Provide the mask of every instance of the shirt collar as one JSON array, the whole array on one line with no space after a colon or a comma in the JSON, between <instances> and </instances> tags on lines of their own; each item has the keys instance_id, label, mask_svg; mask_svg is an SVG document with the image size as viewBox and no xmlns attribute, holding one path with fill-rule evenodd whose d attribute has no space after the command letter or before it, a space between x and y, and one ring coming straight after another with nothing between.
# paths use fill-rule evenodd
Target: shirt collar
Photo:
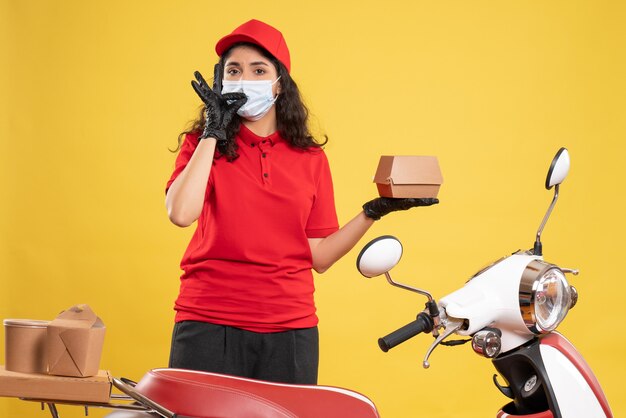
<instances>
[{"instance_id":1,"label":"shirt collar","mask_svg":"<svg viewBox=\"0 0 626 418\"><path fill-rule=\"evenodd\" d=\"M260 143L266 143L262 141L270 142L271 147L278 143L285 140L280 136L278 130L266 137L260 136L253 132L242 123L241 122L240 129L238 135L241 140L247 145L253 147Z\"/></svg>"}]
</instances>

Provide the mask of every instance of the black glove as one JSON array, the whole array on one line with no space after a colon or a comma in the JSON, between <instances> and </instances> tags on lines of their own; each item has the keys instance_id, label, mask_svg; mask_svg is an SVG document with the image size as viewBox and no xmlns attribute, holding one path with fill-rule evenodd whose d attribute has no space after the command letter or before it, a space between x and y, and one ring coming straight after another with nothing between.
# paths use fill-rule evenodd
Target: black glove
<instances>
[{"instance_id":1,"label":"black glove","mask_svg":"<svg viewBox=\"0 0 626 418\"><path fill-rule=\"evenodd\" d=\"M383 216L391 212L402 210L406 210L418 206L428 206L439 203L438 198L392 198L380 197L367 202L362 206L365 214L368 217L375 220L379 220Z\"/></svg>"},{"instance_id":2,"label":"black glove","mask_svg":"<svg viewBox=\"0 0 626 418\"><path fill-rule=\"evenodd\" d=\"M211 90L203 77L198 71L194 73L196 80L191 82L192 86L205 105L205 126L202 134L199 139L214 137L218 141L227 141L226 129L227 129L238 109L248 100L244 93L227 93L222 95L219 86L221 78L220 67L217 63L214 70L214 86Z\"/></svg>"}]
</instances>

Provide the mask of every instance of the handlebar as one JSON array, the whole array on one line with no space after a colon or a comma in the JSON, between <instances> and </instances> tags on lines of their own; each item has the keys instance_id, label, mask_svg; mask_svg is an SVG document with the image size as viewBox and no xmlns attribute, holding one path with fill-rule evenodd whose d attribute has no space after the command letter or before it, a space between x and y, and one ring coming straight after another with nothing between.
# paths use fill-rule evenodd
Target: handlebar
<instances>
[{"instance_id":1,"label":"handlebar","mask_svg":"<svg viewBox=\"0 0 626 418\"><path fill-rule=\"evenodd\" d=\"M416 320L396 330L384 337L378 339L379 348L384 352L386 352L390 349L400 344L422 332L428 332L432 331L434 323L431 317L424 311L417 315Z\"/></svg>"}]
</instances>

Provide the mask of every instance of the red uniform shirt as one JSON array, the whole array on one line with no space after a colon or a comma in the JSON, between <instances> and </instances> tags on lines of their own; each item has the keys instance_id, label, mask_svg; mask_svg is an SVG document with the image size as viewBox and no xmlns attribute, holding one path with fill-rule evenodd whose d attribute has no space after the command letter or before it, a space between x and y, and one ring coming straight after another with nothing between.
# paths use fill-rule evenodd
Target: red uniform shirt
<instances>
[{"instance_id":1,"label":"red uniform shirt","mask_svg":"<svg viewBox=\"0 0 626 418\"><path fill-rule=\"evenodd\" d=\"M197 222L197 228L181 262L182 270L180 292L175 304L176 321L193 320L233 326L256 332L277 332L292 329L314 327L318 321L313 297L314 289L311 254L307 239L326 237L338 229L330 170L325 154L321 149L302 150L291 147L277 132L267 137L259 137L242 124L237 138L239 158L230 163L224 158L215 158L208 181L204 206ZM168 188L188 163L198 143L197 135L187 135L177 158L175 169L167 185Z\"/></svg>"}]
</instances>

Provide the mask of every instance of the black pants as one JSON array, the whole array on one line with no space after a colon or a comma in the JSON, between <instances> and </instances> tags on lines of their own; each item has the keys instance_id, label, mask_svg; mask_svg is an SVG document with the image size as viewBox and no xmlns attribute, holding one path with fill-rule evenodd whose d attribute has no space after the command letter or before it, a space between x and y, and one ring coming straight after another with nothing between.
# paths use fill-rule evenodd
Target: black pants
<instances>
[{"instance_id":1,"label":"black pants","mask_svg":"<svg viewBox=\"0 0 626 418\"><path fill-rule=\"evenodd\" d=\"M257 333L232 327L194 321L184 321L175 324L170 355L169 367L206 371L283 383L316 384L317 380L319 357L319 337L317 327L274 333Z\"/></svg>"}]
</instances>

